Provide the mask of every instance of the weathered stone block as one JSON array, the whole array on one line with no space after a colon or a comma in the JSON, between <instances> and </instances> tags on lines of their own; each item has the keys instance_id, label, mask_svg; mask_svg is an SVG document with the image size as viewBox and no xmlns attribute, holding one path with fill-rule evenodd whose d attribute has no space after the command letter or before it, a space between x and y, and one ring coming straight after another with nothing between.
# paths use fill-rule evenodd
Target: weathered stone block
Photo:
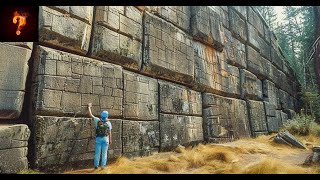
<instances>
[{"instance_id":1,"label":"weathered stone block","mask_svg":"<svg viewBox=\"0 0 320 180\"><path fill-rule=\"evenodd\" d=\"M55 7L51 7L39 6L39 41L53 46L57 46L66 50L83 54L86 54L88 50L91 33L91 29L93 13L93 6L66 6L61 9L61 6Z\"/></svg>"},{"instance_id":2,"label":"weathered stone block","mask_svg":"<svg viewBox=\"0 0 320 180\"><path fill-rule=\"evenodd\" d=\"M14 148L27 147L29 138L30 136L30 131L27 125L23 124L17 124L15 125L1 125L0 128L0 150L3 149L9 149Z\"/></svg>"},{"instance_id":3,"label":"weathered stone block","mask_svg":"<svg viewBox=\"0 0 320 180\"><path fill-rule=\"evenodd\" d=\"M161 81L159 81L159 89L160 97L159 95L160 107L160 112L163 113L169 113L185 115L197 115L201 116L202 114L202 102L201 93L190 89L186 87L179 85L167 82Z\"/></svg>"},{"instance_id":4,"label":"weathered stone block","mask_svg":"<svg viewBox=\"0 0 320 180\"><path fill-rule=\"evenodd\" d=\"M271 58L272 62L277 68L282 69L283 67L283 61L280 57L278 53L278 51L273 48L271 48Z\"/></svg>"},{"instance_id":5,"label":"weathered stone block","mask_svg":"<svg viewBox=\"0 0 320 180\"><path fill-rule=\"evenodd\" d=\"M247 64L248 70L257 76L262 79L268 77L270 73L270 62L263 57L261 57L259 52L254 49L251 46L247 46Z\"/></svg>"},{"instance_id":6,"label":"weathered stone block","mask_svg":"<svg viewBox=\"0 0 320 180\"><path fill-rule=\"evenodd\" d=\"M240 90L241 92L240 88L241 84L240 86L240 72L238 68L230 65L228 65L229 75L228 92L229 94L240 95Z\"/></svg>"},{"instance_id":7,"label":"weathered stone block","mask_svg":"<svg viewBox=\"0 0 320 180\"><path fill-rule=\"evenodd\" d=\"M221 26L220 15L211 8L212 7L206 6L191 6L191 30L192 36L196 39L205 43L211 46L220 51L222 51L225 43L224 44L223 33L223 29Z\"/></svg>"},{"instance_id":8,"label":"weathered stone block","mask_svg":"<svg viewBox=\"0 0 320 180\"><path fill-rule=\"evenodd\" d=\"M267 132L267 127L265 113L263 102L249 100L248 99L247 104L249 111L249 116L251 127L252 132Z\"/></svg>"},{"instance_id":9,"label":"weathered stone block","mask_svg":"<svg viewBox=\"0 0 320 180\"><path fill-rule=\"evenodd\" d=\"M179 145L190 145L190 144L199 142L203 141L202 117L188 116L165 114L160 113L160 146L160 150L163 151L173 149Z\"/></svg>"},{"instance_id":10,"label":"weathered stone block","mask_svg":"<svg viewBox=\"0 0 320 180\"><path fill-rule=\"evenodd\" d=\"M93 113L98 116L102 110L108 110L110 117L122 117L123 81L122 68L119 66L95 60L88 58L67 53L40 46L38 46L36 50L34 61L33 81L34 83L32 89L33 99L32 101L34 110L37 115L64 115L72 116L87 115L87 103L93 103Z\"/></svg>"},{"instance_id":11,"label":"weathered stone block","mask_svg":"<svg viewBox=\"0 0 320 180\"><path fill-rule=\"evenodd\" d=\"M265 32L264 31L264 26L263 21L258 15L256 11L256 9L252 9L254 8L249 6L247 10L248 10L248 22L255 27L258 31L261 37L264 37ZM249 27L249 24L248 25Z\"/></svg>"},{"instance_id":12,"label":"weathered stone block","mask_svg":"<svg viewBox=\"0 0 320 180\"><path fill-rule=\"evenodd\" d=\"M19 147L21 148L4 149L0 149L0 160L1 158L0 165L0 173L8 173L13 174L11 173L16 173L22 170L28 169L28 161L26 155L27 157L28 148L26 147Z\"/></svg>"},{"instance_id":13,"label":"weathered stone block","mask_svg":"<svg viewBox=\"0 0 320 180\"><path fill-rule=\"evenodd\" d=\"M233 35L235 37L244 43L247 41L247 29L245 19L241 18L239 14L235 12L236 11L232 8L229 8L229 14L230 28Z\"/></svg>"},{"instance_id":14,"label":"weathered stone block","mask_svg":"<svg viewBox=\"0 0 320 180\"><path fill-rule=\"evenodd\" d=\"M231 9L235 11L237 13L238 13L239 16L245 20L247 20L247 6L232 6L228 8Z\"/></svg>"},{"instance_id":15,"label":"weathered stone block","mask_svg":"<svg viewBox=\"0 0 320 180\"><path fill-rule=\"evenodd\" d=\"M159 16L164 19L172 23L176 26L187 32L189 31L190 23L190 19L191 13L190 6L148 6L148 11Z\"/></svg>"},{"instance_id":16,"label":"weathered stone block","mask_svg":"<svg viewBox=\"0 0 320 180\"><path fill-rule=\"evenodd\" d=\"M27 148L30 135L30 131L27 125L23 124L17 124L15 125L1 125L0 128L0 173L16 173L22 170L27 169L28 169L28 161L26 155L27 157L28 148Z\"/></svg>"},{"instance_id":17,"label":"weathered stone block","mask_svg":"<svg viewBox=\"0 0 320 180\"><path fill-rule=\"evenodd\" d=\"M290 99L290 95L286 92L280 89L279 89L278 93L280 104L282 106L280 106L282 110L287 109L289 109L289 105L290 101L289 103Z\"/></svg>"},{"instance_id":18,"label":"weathered stone block","mask_svg":"<svg viewBox=\"0 0 320 180\"><path fill-rule=\"evenodd\" d=\"M34 144L34 162L36 167L43 167L51 165L62 165L76 161L88 160L93 159L95 136L95 126L92 118L57 117L51 116L36 116L33 122ZM121 155L122 149L121 135L122 125L121 120L110 120L112 127L112 143L109 147L108 152L108 159L112 159Z\"/></svg>"},{"instance_id":19,"label":"weathered stone block","mask_svg":"<svg viewBox=\"0 0 320 180\"><path fill-rule=\"evenodd\" d=\"M221 21L223 26L228 29L229 29L229 17L228 10L228 6L218 6L220 18Z\"/></svg>"},{"instance_id":20,"label":"weathered stone block","mask_svg":"<svg viewBox=\"0 0 320 180\"><path fill-rule=\"evenodd\" d=\"M286 110L282 111L288 115L287 118L289 119L293 119L295 117L296 113L294 110L290 109L284 109Z\"/></svg>"},{"instance_id":21,"label":"weathered stone block","mask_svg":"<svg viewBox=\"0 0 320 180\"><path fill-rule=\"evenodd\" d=\"M9 44L10 45L17 46L25 48L32 50L33 48L33 42L1 42L2 45L2 43L5 44Z\"/></svg>"},{"instance_id":22,"label":"weathered stone block","mask_svg":"<svg viewBox=\"0 0 320 180\"><path fill-rule=\"evenodd\" d=\"M264 38L268 44L271 44L271 34L270 36L271 32L271 31L267 25L264 25Z\"/></svg>"},{"instance_id":23,"label":"weathered stone block","mask_svg":"<svg viewBox=\"0 0 320 180\"><path fill-rule=\"evenodd\" d=\"M284 124L288 122L288 114L281 111L280 116L281 114L281 118L282 124Z\"/></svg>"},{"instance_id":24,"label":"weathered stone block","mask_svg":"<svg viewBox=\"0 0 320 180\"><path fill-rule=\"evenodd\" d=\"M159 121L125 121L124 119L123 124L122 135L122 139L123 155L130 157L137 156L144 156L153 154L159 152L160 140L159 129Z\"/></svg>"},{"instance_id":25,"label":"weathered stone block","mask_svg":"<svg viewBox=\"0 0 320 180\"><path fill-rule=\"evenodd\" d=\"M22 109L22 105L24 100L25 85L28 72L28 62L31 56L31 50L29 49L16 46L10 44L0 43L0 104L0 119L14 119L19 117Z\"/></svg>"},{"instance_id":26,"label":"weathered stone block","mask_svg":"<svg viewBox=\"0 0 320 180\"><path fill-rule=\"evenodd\" d=\"M247 67L246 53L246 49L244 44L239 41L238 39L234 38L229 30L225 29L224 31L226 44L223 52L225 52L226 58L228 63L234 66L245 68Z\"/></svg>"},{"instance_id":27,"label":"weathered stone block","mask_svg":"<svg viewBox=\"0 0 320 180\"><path fill-rule=\"evenodd\" d=\"M146 11L144 21L144 52L142 72L158 77L178 82L185 84L191 84L193 80L194 72L194 56L192 48L192 42L191 37L171 24L147 12Z\"/></svg>"},{"instance_id":28,"label":"weathered stone block","mask_svg":"<svg viewBox=\"0 0 320 180\"><path fill-rule=\"evenodd\" d=\"M261 55L262 56L269 60L271 60L271 56L270 54L271 48L266 42L263 38L259 37L258 40L260 49Z\"/></svg>"},{"instance_id":29,"label":"weathered stone block","mask_svg":"<svg viewBox=\"0 0 320 180\"><path fill-rule=\"evenodd\" d=\"M240 95L237 89L238 77L237 68L228 65L225 59L225 56L223 52L218 52L212 48L208 46L197 42L195 40L193 44L195 56L195 80L194 87L199 91L211 92L218 94L223 94L232 93L235 97ZM229 83L237 83L234 85Z\"/></svg>"},{"instance_id":30,"label":"weathered stone block","mask_svg":"<svg viewBox=\"0 0 320 180\"><path fill-rule=\"evenodd\" d=\"M258 100L262 99L262 84L260 80L253 74L248 71L244 70L245 69L240 69L240 75L241 93L241 98L248 99L254 99Z\"/></svg>"},{"instance_id":31,"label":"weathered stone block","mask_svg":"<svg viewBox=\"0 0 320 180\"><path fill-rule=\"evenodd\" d=\"M280 108L277 100L278 96L277 98L277 93L275 85L271 81L267 80L264 80L262 81L263 85L263 91L264 101L268 101L271 104L275 106L276 106L277 109Z\"/></svg>"},{"instance_id":32,"label":"weathered stone block","mask_svg":"<svg viewBox=\"0 0 320 180\"><path fill-rule=\"evenodd\" d=\"M252 25L249 23L247 23L248 33L248 45L249 45L253 48L259 52L260 52L260 39L258 30Z\"/></svg>"},{"instance_id":33,"label":"weathered stone block","mask_svg":"<svg viewBox=\"0 0 320 180\"><path fill-rule=\"evenodd\" d=\"M204 136L205 140L210 141L215 138L228 138L229 141L243 137L250 137L250 128L248 116L247 111L247 106L245 101L237 99L229 98L225 98L221 96L213 95L215 94L203 93L203 106L205 107L203 111L203 122L204 120L203 126Z\"/></svg>"},{"instance_id":34,"label":"weathered stone block","mask_svg":"<svg viewBox=\"0 0 320 180\"><path fill-rule=\"evenodd\" d=\"M124 71L124 98L123 102L124 114L124 118L128 119L151 120L158 120L158 84L156 79L151 78L141 75L127 71Z\"/></svg>"},{"instance_id":35,"label":"weathered stone block","mask_svg":"<svg viewBox=\"0 0 320 180\"><path fill-rule=\"evenodd\" d=\"M94 23L95 28L93 33L92 46L90 52L92 57L98 58L104 61L108 61L113 63L122 65L128 68L136 70L140 70L142 58L142 14L138 9L132 6L98 6L96 10L96 17Z\"/></svg>"}]
</instances>

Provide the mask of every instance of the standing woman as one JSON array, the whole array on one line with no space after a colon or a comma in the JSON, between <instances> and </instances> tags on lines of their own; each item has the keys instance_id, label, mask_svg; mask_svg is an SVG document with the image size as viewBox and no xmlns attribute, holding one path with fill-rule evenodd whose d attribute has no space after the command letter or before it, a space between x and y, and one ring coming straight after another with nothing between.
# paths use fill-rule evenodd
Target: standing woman
<instances>
[{"instance_id":1,"label":"standing woman","mask_svg":"<svg viewBox=\"0 0 320 180\"><path fill-rule=\"evenodd\" d=\"M94 165L94 169L98 169L100 160L100 156L101 158L101 168L104 169L106 165L107 161L107 156L108 146L112 144L112 133L111 135L112 126L109 120L108 119L108 112L106 111L102 111L101 114L101 118L95 117L92 113L91 108L93 103L89 103L88 106L89 116L94 120L96 131L96 142L95 146Z\"/></svg>"}]
</instances>

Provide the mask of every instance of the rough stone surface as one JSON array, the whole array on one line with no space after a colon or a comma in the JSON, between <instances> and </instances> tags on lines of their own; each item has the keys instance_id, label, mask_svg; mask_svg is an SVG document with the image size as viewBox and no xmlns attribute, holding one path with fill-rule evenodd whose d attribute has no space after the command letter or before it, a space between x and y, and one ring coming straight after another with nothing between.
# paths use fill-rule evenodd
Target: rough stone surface
<instances>
[{"instance_id":1,"label":"rough stone surface","mask_svg":"<svg viewBox=\"0 0 320 180\"><path fill-rule=\"evenodd\" d=\"M193 37L202 42L212 46L216 49L220 51L222 51L224 44L223 33L223 29L221 26L220 16L219 13L215 12L211 7L207 6L191 6L191 32Z\"/></svg>"},{"instance_id":2,"label":"rough stone surface","mask_svg":"<svg viewBox=\"0 0 320 180\"><path fill-rule=\"evenodd\" d=\"M230 28L233 35L235 37L241 41L244 42L248 41L247 40L247 30L246 23L245 19L242 18L234 9L235 8L229 8L229 14ZM239 5L238 7L240 7Z\"/></svg>"},{"instance_id":3,"label":"rough stone surface","mask_svg":"<svg viewBox=\"0 0 320 180\"><path fill-rule=\"evenodd\" d=\"M273 105L278 109L280 108L278 102L277 91L275 85L271 81L267 80L264 80L262 81L263 85L263 97L264 101L266 101Z\"/></svg>"},{"instance_id":4,"label":"rough stone surface","mask_svg":"<svg viewBox=\"0 0 320 180\"><path fill-rule=\"evenodd\" d=\"M102 60L122 65L125 67L135 70L140 70L142 61L142 13L136 8L132 6L96 6L96 17L94 23L94 28L90 53L92 57L98 58Z\"/></svg>"},{"instance_id":5,"label":"rough stone surface","mask_svg":"<svg viewBox=\"0 0 320 180\"><path fill-rule=\"evenodd\" d=\"M238 13L239 16L245 20L247 20L247 6L230 6L229 9L231 9L235 11L237 13Z\"/></svg>"},{"instance_id":6,"label":"rough stone surface","mask_svg":"<svg viewBox=\"0 0 320 180\"><path fill-rule=\"evenodd\" d=\"M260 80L253 74L248 71L244 70L245 69L240 69L240 75L241 93L241 98L248 99L254 99L258 100L262 99L262 84Z\"/></svg>"},{"instance_id":7,"label":"rough stone surface","mask_svg":"<svg viewBox=\"0 0 320 180\"><path fill-rule=\"evenodd\" d=\"M39 6L39 41L53 46L57 46L66 50L83 54L87 53L89 46L89 42L91 34L91 30L93 13L93 6L61 6L51 7Z\"/></svg>"},{"instance_id":8,"label":"rough stone surface","mask_svg":"<svg viewBox=\"0 0 320 180\"><path fill-rule=\"evenodd\" d=\"M202 102L201 93L195 91L180 85L162 81L159 81L159 90L160 112L163 113L177 114L186 115L197 115L201 116L202 114Z\"/></svg>"},{"instance_id":9,"label":"rough stone surface","mask_svg":"<svg viewBox=\"0 0 320 180\"><path fill-rule=\"evenodd\" d=\"M27 154L28 150L28 142L30 135L30 131L27 125L23 124L16 124L14 125L0 125L0 173L16 173L20 171L28 168Z\"/></svg>"},{"instance_id":10,"label":"rough stone surface","mask_svg":"<svg viewBox=\"0 0 320 180\"><path fill-rule=\"evenodd\" d=\"M123 155L129 157L144 156L153 154L159 152L160 141L159 128L159 121L128 121L124 120L123 122L122 139Z\"/></svg>"},{"instance_id":11,"label":"rough stone surface","mask_svg":"<svg viewBox=\"0 0 320 180\"><path fill-rule=\"evenodd\" d=\"M247 106L245 101L237 99L230 98L226 98L221 96L213 95L215 94L203 93L203 108L204 106L203 115L203 126L204 136L205 140L210 141L217 138L226 138L230 140L237 139L243 137L250 137L250 128L247 110Z\"/></svg>"},{"instance_id":12,"label":"rough stone surface","mask_svg":"<svg viewBox=\"0 0 320 180\"><path fill-rule=\"evenodd\" d=\"M218 94L229 94L235 96L239 96L240 92L238 88L239 82L239 72L238 68L228 65L225 59L225 54L222 52L217 52L212 48L208 46L195 41L194 41L193 45L194 49L195 59L195 89L201 91L210 92Z\"/></svg>"},{"instance_id":13,"label":"rough stone surface","mask_svg":"<svg viewBox=\"0 0 320 180\"><path fill-rule=\"evenodd\" d=\"M264 26L263 21L258 15L255 8L254 10L252 7L248 7L248 22L255 27L258 31L260 36L263 37L264 37L265 32L264 31ZM248 25L249 27L249 24Z\"/></svg>"},{"instance_id":14,"label":"rough stone surface","mask_svg":"<svg viewBox=\"0 0 320 180\"><path fill-rule=\"evenodd\" d=\"M149 11L172 23L176 26L187 32L188 32L190 25L190 19L191 13L190 6L148 6L148 11Z\"/></svg>"},{"instance_id":15,"label":"rough stone surface","mask_svg":"<svg viewBox=\"0 0 320 180\"><path fill-rule=\"evenodd\" d=\"M94 155L95 133L94 120L91 118L56 117L52 116L36 116L33 122L34 143L35 143L34 156L34 160L35 166L39 168L51 165L63 165L74 162L85 160L93 160ZM121 134L122 136L122 125L121 120L117 119L110 120L112 127L112 143L109 147L108 154L108 159L112 159L121 155L122 149Z\"/></svg>"},{"instance_id":16,"label":"rough stone surface","mask_svg":"<svg viewBox=\"0 0 320 180\"><path fill-rule=\"evenodd\" d=\"M249 111L249 116L251 127L252 132L267 132L267 126L265 114L264 106L263 102L257 101L249 100L248 99L247 104Z\"/></svg>"},{"instance_id":17,"label":"rough stone surface","mask_svg":"<svg viewBox=\"0 0 320 180\"><path fill-rule=\"evenodd\" d=\"M271 48L263 38L259 37L258 40L260 49L261 55L262 56L269 60L271 60L271 55L270 51L271 53Z\"/></svg>"},{"instance_id":18,"label":"rough stone surface","mask_svg":"<svg viewBox=\"0 0 320 180\"><path fill-rule=\"evenodd\" d=\"M278 132L280 127L281 127L282 123L281 118L279 113L277 113L276 106L268 102L266 102L264 101L265 112L268 130L268 132L272 133L274 132Z\"/></svg>"},{"instance_id":19,"label":"rough stone surface","mask_svg":"<svg viewBox=\"0 0 320 180\"><path fill-rule=\"evenodd\" d=\"M171 80L182 83L187 84L191 84L193 80L194 72L194 53L192 49L192 42L191 37L171 24L145 11L144 26L144 48L143 65L142 72L158 77Z\"/></svg>"},{"instance_id":20,"label":"rough stone surface","mask_svg":"<svg viewBox=\"0 0 320 180\"><path fill-rule=\"evenodd\" d=\"M281 111L280 116L281 114L281 118L282 124L283 124L287 123L289 119L288 118L288 114Z\"/></svg>"},{"instance_id":21,"label":"rough stone surface","mask_svg":"<svg viewBox=\"0 0 320 180\"><path fill-rule=\"evenodd\" d=\"M102 110L108 110L110 117L122 117L123 81L122 68L119 66L95 60L80 56L74 55L60 51L38 46L34 61L33 84L32 92L33 96L33 107L37 115L50 115L87 116L87 104L91 102L93 106L92 110L94 115L98 116Z\"/></svg>"},{"instance_id":22,"label":"rough stone surface","mask_svg":"<svg viewBox=\"0 0 320 180\"><path fill-rule=\"evenodd\" d=\"M273 64L278 68L282 69L283 67L283 61L280 57L278 53L278 51L273 48L271 48L271 59Z\"/></svg>"},{"instance_id":23,"label":"rough stone surface","mask_svg":"<svg viewBox=\"0 0 320 180\"><path fill-rule=\"evenodd\" d=\"M293 119L295 117L296 113L294 110L290 109L285 109L284 112L285 113L288 115L288 119Z\"/></svg>"},{"instance_id":24,"label":"rough stone surface","mask_svg":"<svg viewBox=\"0 0 320 180\"><path fill-rule=\"evenodd\" d=\"M224 50L226 57L228 63L234 66L236 66L242 68L246 68L247 66L246 54L246 50L245 45L238 40L239 39L234 38L229 30L225 29L224 31L225 37L225 42L226 42Z\"/></svg>"},{"instance_id":25,"label":"rough stone surface","mask_svg":"<svg viewBox=\"0 0 320 180\"><path fill-rule=\"evenodd\" d=\"M248 45L249 45L253 48L257 50L259 53L260 51L260 46L259 39L260 39L258 30L255 27L249 23L247 23L248 33Z\"/></svg>"},{"instance_id":26,"label":"rough stone surface","mask_svg":"<svg viewBox=\"0 0 320 180\"><path fill-rule=\"evenodd\" d=\"M258 78L263 79L271 76L270 63L268 60L261 56L259 52L254 49L250 46L247 46L247 69L258 77Z\"/></svg>"},{"instance_id":27,"label":"rough stone surface","mask_svg":"<svg viewBox=\"0 0 320 180\"><path fill-rule=\"evenodd\" d=\"M0 104L0 119L13 119L18 118L21 112L24 99L25 84L26 82L29 67L28 66L28 61L31 56L31 50L29 49L16 46L9 44L0 43Z\"/></svg>"},{"instance_id":28,"label":"rough stone surface","mask_svg":"<svg viewBox=\"0 0 320 180\"><path fill-rule=\"evenodd\" d=\"M123 109L124 118L127 119L152 120L158 120L158 84L156 79L151 78L128 71L124 71L124 96L123 105L124 111Z\"/></svg>"},{"instance_id":29,"label":"rough stone surface","mask_svg":"<svg viewBox=\"0 0 320 180\"><path fill-rule=\"evenodd\" d=\"M188 116L165 114L160 113L160 148L161 151L169 150L174 148L178 146L179 145L186 145L203 141L202 118L203 117Z\"/></svg>"}]
</instances>

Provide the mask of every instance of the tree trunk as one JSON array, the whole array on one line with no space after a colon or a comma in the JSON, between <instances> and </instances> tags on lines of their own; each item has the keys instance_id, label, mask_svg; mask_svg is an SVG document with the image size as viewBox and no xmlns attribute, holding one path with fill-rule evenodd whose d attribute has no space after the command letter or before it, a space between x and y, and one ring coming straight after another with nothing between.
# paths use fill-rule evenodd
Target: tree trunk
<instances>
[{"instance_id":1,"label":"tree trunk","mask_svg":"<svg viewBox=\"0 0 320 180\"><path fill-rule=\"evenodd\" d=\"M315 49L314 57L316 68L317 69L315 69L318 87L318 91L320 94L320 45L317 45ZM316 36L316 40L320 35L320 6L314 6L315 20L315 24Z\"/></svg>"}]
</instances>

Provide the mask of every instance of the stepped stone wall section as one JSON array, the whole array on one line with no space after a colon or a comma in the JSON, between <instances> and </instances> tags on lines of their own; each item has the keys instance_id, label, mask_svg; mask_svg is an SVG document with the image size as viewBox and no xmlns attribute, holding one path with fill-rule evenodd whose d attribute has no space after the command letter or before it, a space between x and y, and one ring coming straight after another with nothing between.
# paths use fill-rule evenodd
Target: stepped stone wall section
<instances>
[{"instance_id":1,"label":"stepped stone wall section","mask_svg":"<svg viewBox=\"0 0 320 180\"><path fill-rule=\"evenodd\" d=\"M19 124L9 125L1 124L0 127L0 173L15 173L25 169L28 169L28 161L27 157L28 147L28 140L30 136L30 131L27 125L23 124Z\"/></svg>"},{"instance_id":2,"label":"stepped stone wall section","mask_svg":"<svg viewBox=\"0 0 320 180\"><path fill-rule=\"evenodd\" d=\"M93 123L87 112L87 104L91 101L93 114L98 117L103 109L109 111L110 119L113 126L113 142L108 151L108 159L114 159L122 155L129 157L144 156L173 149L179 145L192 145L201 142L223 143L245 137L255 137L262 134L278 132L284 123L292 119L297 108L299 83L278 44L276 35L270 30L255 7L243 6L81 6L41 6L39 14L39 42L0 42L0 49L0 98L0 143L0 173L15 173L28 167L28 163L34 168L45 169L52 166L64 166L70 164L91 164L84 161L93 162L95 135ZM15 158L9 158L11 153L15 154Z\"/></svg>"}]
</instances>

